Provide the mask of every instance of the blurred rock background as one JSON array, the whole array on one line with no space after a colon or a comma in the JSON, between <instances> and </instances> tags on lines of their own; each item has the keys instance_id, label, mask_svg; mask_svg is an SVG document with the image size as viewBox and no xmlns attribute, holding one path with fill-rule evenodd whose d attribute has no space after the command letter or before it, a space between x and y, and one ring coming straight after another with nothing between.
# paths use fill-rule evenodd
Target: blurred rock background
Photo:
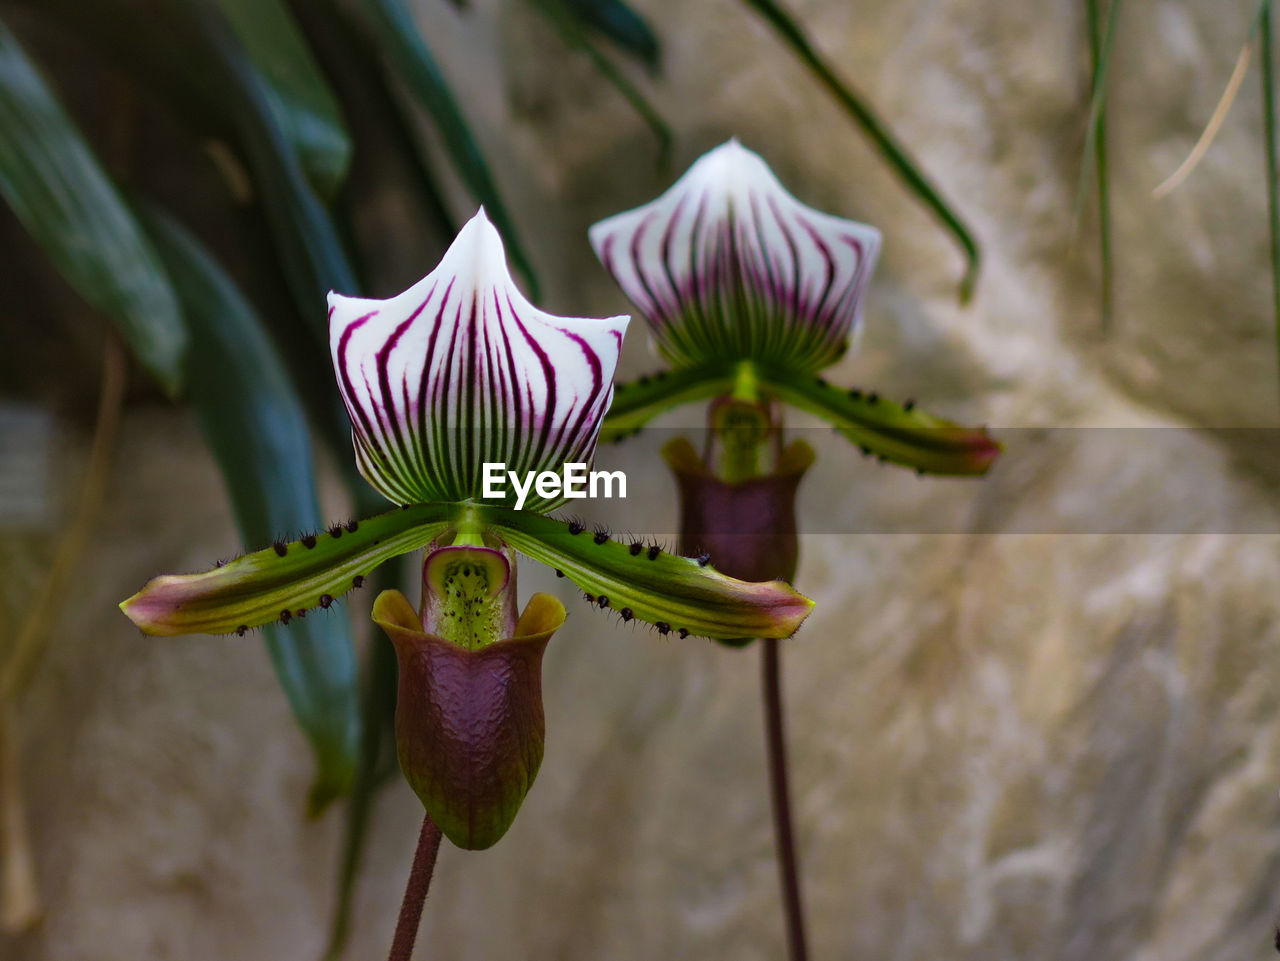
<instances>
[{"instance_id":1,"label":"blurred rock background","mask_svg":"<svg viewBox=\"0 0 1280 961\"><path fill-rule=\"evenodd\" d=\"M819 605L785 658L796 801L814 958L994 961L1230 961L1268 957L1280 898L1280 466L1255 445L1191 433L1101 459L1013 446L990 482L920 479L831 446L802 488L805 535L798 583ZM880 225L886 241L860 348L830 373L833 381L875 388L954 418L1005 427L1258 427L1277 423L1258 74L1253 69L1213 148L1185 184L1159 202L1149 193L1187 154L1213 109L1251 27L1255 0L1131 0L1120 13L1110 99L1117 307L1113 333L1100 334L1092 205L1074 222L1089 99L1084 6L1080 1L796 0L792 6L842 72L870 98L977 230L986 258L973 304L957 306L958 254L837 109L763 26L732 0L637 0L665 40L664 74L646 87L677 133L672 172L656 173L653 138L619 97L518 3L474 0L468 10L417 0L420 22L466 105L540 268L550 311L616 313L627 306L588 251L585 228L598 217L648 200L701 152L737 134L808 204ZM0 940L0 957L15 961L317 959L324 947L342 824L336 812L313 824L300 816L312 763L261 648L252 638L143 639L114 607L156 571L198 569L238 548L219 478L190 418L145 395L128 407L101 516L15 727L45 921L36 933ZM417 956L444 959L780 959L783 949L757 702L757 657L620 625L565 595L572 618L549 649L545 675L549 741L541 776L507 839L486 853L443 852ZM102 350L62 293L6 218L4 286L19 312L57 333L31 342L5 332L6 400L32 401L56 414L50 516L3 533L3 620L16 623L79 483ZM379 798L348 958L382 957L393 925L421 810L400 784ZM840 534L881 516L924 518L954 501L956 485L971 485L972 529L997 532L1087 509L1116 517L1189 517L1194 534ZM673 489L637 447L600 453L627 470L654 531L673 527ZM389 236L385 296L435 263L396 252ZM638 321L626 342L624 377L656 366ZM565 588L529 565L524 590Z\"/></svg>"}]
</instances>

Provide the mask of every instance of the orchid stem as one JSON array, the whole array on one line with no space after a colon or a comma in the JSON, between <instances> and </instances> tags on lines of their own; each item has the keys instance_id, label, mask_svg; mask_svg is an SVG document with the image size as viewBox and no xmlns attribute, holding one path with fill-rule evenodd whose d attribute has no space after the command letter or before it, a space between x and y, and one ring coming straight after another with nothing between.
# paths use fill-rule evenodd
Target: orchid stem
<instances>
[{"instance_id":1,"label":"orchid stem","mask_svg":"<svg viewBox=\"0 0 1280 961\"><path fill-rule=\"evenodd\" d=\"M793 834L781 684L780 653L777 639L765 638L762 643L762 688L764 700L766 747L773 812L776 849L786 926L789 961L807 961L807 949L798 860Z\"/></svg>"},{"instance_id":2,"label":"orchid stem","mask_svg":"<svg viewBox=\"0 0 1280 961\"><path fill-rule=\"evenodd\" d=\"M441 840L441 830L428 814L424 818L389 957L389 961L410 961L434 869Z\"/></svg>"}]
</instances>

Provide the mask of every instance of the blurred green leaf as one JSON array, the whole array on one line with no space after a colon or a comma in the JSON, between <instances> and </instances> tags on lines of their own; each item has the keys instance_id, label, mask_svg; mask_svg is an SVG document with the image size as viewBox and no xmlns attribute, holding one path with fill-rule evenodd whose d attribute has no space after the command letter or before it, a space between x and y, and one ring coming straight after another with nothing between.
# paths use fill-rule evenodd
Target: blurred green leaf
<instances>
[{"instance_id":1,"label":"blurred green leaf","mask_svg":"<svg viewBox=\"0 0 1280 961\"><path fill-rule=\"evenodd\" d=\"M598 49L586 32L570 4L570 0L529 0L557 30L565 44L586 54L596 68L624 97L650 128L659 144L658 166L664 170L669 164L673 136L666 122L639 90L613 62Z\"/></svg>"},{"instance_id":2,"label":"blurred green leaf","mask_svg":"<svg viewBox=\"0 0 1280 961\"><path fill-rule=\"evenodd\" d=\"M1112 322L1113 304L1112 263L1106 116L1105 106L1108 77L1108 67L1121 0L1111 0L1105 30L1101 26L1099 0L1086 0L1092 75L1090 123L1086 138L1086 156L1090 145L1093 151L1097 193L1100 265L1100 306L1103 331L1109 330Z\"/></svg>"},{"instance_id":3,"label":"blurred green leaf","mask_svg":"<svg viewBox=\"0 0 1280 961\"><path fill-rule=\"evenodd\" d=\"M295 149L312 185L327 199L332 199L346 176L352 153L350 138L343 125L338 106L288 10L277 0L217 0L222 10L258 71L269 82L264 93L276 122Z\"/></svg>"},{"instance_id":4,"label":"blurred green leaf","mask_svg":"<svg viewBox=\"0 0 1280 961\"><path fill-rule=\"evenodd\" d=\"M362 512L382 502L355 472L350 453L348 419L335 389L316 390L304 380L323 370L322 381L329 383L326 294L332 290L357 296L361 291L333 220L308 183L297 155L272 114L265 78L257 71L220 11L207 0L163 0L162 23L171 40L163 55L153 60L151 82L186 90L186 100L178 106L203 104L201 121L226 131L248 168L300 325L273 318L273 328L290 333L299 326L310 335L291 344L288 360L315 426L347 471L347 480ZM109 0L112 15L126 36L137 34L145 20L136 0ZM154 50L155 44L143 44L143 50Z\"/></svg>"},{"instance_id":5,"label":"blurred green leaf","mask_svg":"<svg viewBox=\"0 0 1280 961\"><path fill-rule=\"evenodd\" d=\"M223 13L212 0L99 0L87 6L79 0L41 0L34 11L47 15L56 26L80 37L90 52L101 56L151 91L169 100L174 112L198 135L228 141L248 171L264 211L284 278L302 316L311 320L315 339L327 352L326 295L330 289L358 294L358 286L331 218L310 184L294 149L272 110L270 85L253 63ZM153 42L155 36L164 36L165 43Z\"/></svg>"},{"instance_id":6,"label":"blurred green leaf","mask_svg":"<svg viewBox=\"0 0 1280 961\"><path fill-rule=\"evenodd\" d=\"M142 216L179 291L193 346L189 368L189 395L208 444L220 466L244 544L251 550L284 534L318 530L322 526L312 469L312 451L302 407L288 380L282 364L250 304L197 240L170 218L146 208ZM318 775L309 803L313 812L349 789L356 767L360 724L356 664L348 620L341 612L331 611L285 625L271 624L262 628L275 669L296 717L311 742L318 761Z\"/></svg>"},{"instance_id":7,"label":"blurred green leaf","mask_svg":"<svg viewBox=\"0 0 1280 961\"><path fill-rule=\"evenodd\" d=\"M298 158L271 110L267 84L222 16L207 0L167 0L182 16L190 69L204 86L207 98L218 104L238 133L238 143L261 194L280 256L301 314L315 318L316 337L327 343L326 296L330 290L357 294L359 287L329 215L307 181Z\"/></svg>"},{"instance_id":8,"label":"blurred green leaf","mask_svg":"<svg viewBox=\"0 0 1280 961\"><path fill-rule=\"evenodd\" d=\"M79 0L44 0L36 9L50 12L58 25L80 36L93 50L161 96L169 99L176 113L198 133L229 140L246 167L260 198L285 280L302 316L311 320L315 342L327 348L326 297L329 289L358 294L358 286L331 218L308 181L297 154L272 112L269 84L250 59L228 21L212 0L99 0L87 6ZM157 35L164 37L165 43L152 42Z\"/></svg>"},{"instance_id":9,"label":"blurred green leaf","mask_svg":"<svg viewBox=\"0 0 1280 961\"><path fill-rule=\"evenodd\" d=\"M643 17L621 0L566 0L568 8L580 21L583 25L600 33L654 70L659 66L660 48L657 37Z\"/></svg>"},{"instance_id":10,"label":"blurred green leaf","mask_svg":"<svg viewBox=\"0 0 1280 961\"><path fill-rule=\"evenodd\" d=\"M815 48L795 19L777 0L743 0L780 34L785 42L868 136L880 153L913 193L938 217L960 246L968 262L959 290L961 302L971 299L981 261L979 247L969 228L943 198L887 126L852 88L843 81Z\"/></svg>"},{"instance_id":11,"label":"blurred green leaf","mask_svg":"<svg viewBox=\"0 0 1280 961\"><path fill-rule=\"evenodd\" d=\"M475 198L484 205L490 218L504 238L511 261L524 277L528 286L530 299L536 301L539 296L537 278L490 172L488 165L463 116L446 81L405 5L399 0L361 0L359 6L369 30L420 104L431 116L448 155Z\"/></svg>"},{"instance_id":12,"label":"blurred green leaf","mask_svg":"<svg viewBox=\"0 0 1280 961\"><path fill-rule=\"evenodd\" d=\"M44 249L65 279L84 299L112 319L139 360L172 396L181 390L187 339L177 299L151 246L82 137L8 29L0 23L0 191L28 231Z\"/></svg>"},{"instance_id":13,"label":"blurred green leaf","mask_svg":"<svg viewBox=\"0 0 1280 961\"><path fill-rule=\"evenodd\" d=\"M265 82L219 10L207 0L164 0L184 75L201 97L229 126L259 194L273 242L298 313L311 334L307 342L294 344L290 353L309 360L291 365L297 376L329 377L326 294L331 290L357 296L361 291L333 220L308 183L297 156L272 114ZM307 389L313 421L345 469L346 479L362 512L382 502L355 472L349 445L349 423L336 391L328 391L328 402L313 402L326 394ZM133 7L129 0L111 0L123 10Z\"/></svg>"},{"instance_id":14,"label":"blurred green leaf","mask_svg":"<svg viewBox=\"0 0 1280 961\"><path fill-rule=\"evenodd\" d=\"M1277 148L1277 115L1275 99L1274 38L1270 0L1262 0L1257 19L1261 57L1262 90L1264 109L1264 130L1270 249L1274 311L1278 352L1280 352L1280 179L1280 152Z\"/></svg>"},{"instance_id":15,"label":"blurred green leaf","mask_svg":"<svg viewBox=\"0 0 1280 961\"><path fill-rule=\"evenodd\" d=\"M338 216L356 221L355 208L368 204L382 191L403 186L416 202L409 213L435 245L431 249L419 250L420 242L408 241L422 259L442 255L460 226L445 205L443 193L412 129L412 105L390 88L394 79L382 66L379 52L369 45L366 31L350 31L344 21L313 0L287 0L292 14L336 96L352 138L369 147L354 154L352 171L341 197ZM361 267L360 254L378 256L378 250L364 251L352 243L353 257ZM396 244L407 242L397 236Z\"/></svg>"}]
</instances>

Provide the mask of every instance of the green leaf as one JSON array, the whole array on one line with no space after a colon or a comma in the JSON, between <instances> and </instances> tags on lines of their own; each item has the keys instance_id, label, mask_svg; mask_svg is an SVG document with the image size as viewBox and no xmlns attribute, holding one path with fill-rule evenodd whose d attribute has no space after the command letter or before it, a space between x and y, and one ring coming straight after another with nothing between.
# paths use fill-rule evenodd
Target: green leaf
<instances>
[{"instance_id":1,"label":"green leaf","mask_svg":"<svg viewBox=\"0 0 1280 961\"><path fill-rule=\"evenodd\" d=\"M314 529L321 525L304 411L285 374L284 368L256 315L229 277L189 233L160 212L145 208L140 213L180 293L191 338L193 361L188 372L189 396L210 449L219 463L244 543L267 543L278 531ZM349 624L343 616L297 622L289 627L266 625L264 632L273 664L295 715L312 744L319 762L319 777L312 794L313 810L348 790L355 770L359 721L356 662Z\"/></svg>"},{"instance_id":2,"label":"green leaf","mask_svg":"<svg viewBox=\"0 0 1280 961\"><path fill-rule=\"evenodd\" d=\"M52 259L62 276L87 302L107 315L115 324L138 359L172 396L181 391L187 340L177 299L153 250L94 155L8 29L0 23L0 192L28 231Z\"/></svg>"},{"instance_id":3,"label":"green leaf","mask_svg":"<svg viewBox=\"0 0 1280 961\"><path fill-rule=\"evenodd\" d=\"M172 45L183 67L182 75L232 130L260 194L268 225L299 315L313 333L310 343L295 345L295 354L313 356L318 367L309 365L312 370L323 369L328 380L327 294L331 289L358 296L361 288L348 260L335 225L305 177L297 155L276 122L270 108L266 82L253 65L223 16L208 0L165 0L165 28L171 32ZM327 404L312 390L303 391L312 419L344 467L344 477L362 512L381 502L355 472L348 445L349 423L336 392L329 391ZM130 0L113 0L122 16L133 8Z\"/></svg>"},{"instance_id":4,"label":"green leaf","mask_svg":"<svg viewBox=\"0 0 1280 961\"><path fill-rule=\"evenodd\" d=\"M295 347L298 354L313 355L328 379L327 293L331 290L357 296L361 290L332 219L309 185L296 154L271 114L266 82L257 71L222 15L205 0L166 0L177 19L173 22L191 76L236 132L236 139L260 194L277 252L298 312L313 334L312 342ZM345 468L345 478L362 510L378 500L355 474L348 444L349 424L336 392L330 391L328 404L313 402L308 406L314 422Z\"/></svg>"},{"instance_id":5,"label":"green leaf","mask_svg":"<svg viewBox=\"0 0 1280 961\"><path fill-rule=\"evenodd\" d=\"M361 0L359 5L370 33L375 37L417 100L431 116L448 155L473 196L482 204L505 240L510 258L528 283L530 300L538 300L538 281L482 152L467 124L440 69L418 30L408 9L401 0Z\"/></svg>"},{"instance_id":6,"label":"green leaf","mask_svg":"<svg viewBox=\"0 0 1280 961\"><path fill-rule=\"evenodd\" d=\"M669 164L673 135L667 123L639 90L614 63L599 50L583 28L574 12L568 5L568 0L530 0L557 30L566 44L586 54L596 68L624 97L650 128L659 144L659 169L665 169Z\"/></svg>"},{"instance_id":7,"label":"green leaf","mask_svg":"<svg viewBox=\"0 0 1280 961\"><path fill-rule=\"evenodd\" d=\"M1106 117L1105 105L1108 80L1108 70L1121 0L1111 0L1104 34L1100 26L1099 0L1087 0L1087 11L1092 73L1092 88L1089 126L1086 136L1086 156L1093 151L1097 191L1100 264L1100 305L1103 331L1109 330L1112 322L1113 304L1112 262Z\"/></svg>"},{"instance_id":8,"label":"green leaf","mask_svg":"<svg viewBox=\"0 0 1280 961\"><path fill-rule=\"evenodd\" d=\"M952 475L978 475L986 473L1002 449L983 429L965 428L920 411L912 405L901 405L862 390L844 391L831 386L823 379L757 364L755 371L760 387L787 403L820 416L866 452L925 473Z\"/></svg>"},{"instance_id":9,"label":"green leaf","mask_svg":"<svg viewBox=\"0 0 1280 961\"><path fill-rule=\"evenodd\" d=\"M637 12L621 0L566 0L568 8L583 25L600 33L643 62L653 70L659 65L660 51L658 39L649 25Z\"/></svg>"},{"instance_id":10,"label":"green leaf","mask_svg":"<svg viewBox=\"0 0 1280 961\"><path fill-rule=\"evenodd\" d=\"M332 220L307 181L298 158L271 111L269 87L222 16L204 0L168 0L177 6L184 18L181 25L188 37L186 47L192 73L199 73L207 97L218 103L237 131L239 144L262 198L290 287L303 317L314 317L317 339L327 343L326 296L331 289L355 296L360 290Z\"/></svg>"},{"instance_id":11,"label":"green leaf","mask_svg":"<svg viewBox=\"0 0 1280 961\"><path fill-rule=\"evenodd\" d=\"M350 139L343 125L338 106L289 13L278 0L218 0L220 6L253 63L269 84L265 92L273 117L296 151L311 183L326 198L334 198L346 175L352 152Z\"/></svg>"},{"instance_id":12,"label":"green leaf","mask_svg":"<svg viewBox=\"0 0 1280 961\"><path fill-rule=\"evenodd\" d=\"M382 68L379 52L368 43L366 31L350 29L344 19L314 0L287 0L291 14L335 93L349 129L349 135L366 146L352 175L372 182L351 179L341 201L349 220L355 220L354 211L387 187L403 184L416 202L414 218L424 222L424 232L444 250L460 228L455 216L448 210L441 187L432 168L417 142L412 105L392 89L395 78Z\"/></svg>"},{"instance_id":13,"label":"green leaf","mask_svg":"<svg viewBox=\"0 0 1280 961\"><path fill-rule=\"evenodd\" d=\"M449 503L408 506L347 525L335 524L328 530L287 543L283 541L204 573L188 575L162 575L149 581L142 590L119 606L145 633L160 636L200 633L217 634L236 633L276 621L291 622L317 607L326 608L351 589L362 586L374 568L392 558L423 547L448 529L458 507Z\"/></svg>"},{"instance_id":14,"label":"green leaf","mask_svg":"<svg viewBox=\"0 0 1280 961\"><path fill-rule=\"evenodd\" d=\"M1277 148L1277 113L1275 99L1274 38L1270 0L1262 0L1257 21L1260 34L1262 89L1264 112L1264 133L1266 164L1266 186L1268 202L1268 216L1274 314L1278 352L1280 352L1280 152Z\"/></svg>"},{"instance_id":15,"label":"green leaf","mask_svg":"<svg viewBox=\"0 0 1280 961\"><path fill-rule=\"evenodd\" d=\"M200 135L230 140L253 178L281 264L283 277L303 317L314 318L314 340L327 352L326 295L331 289L354 295L360 291L331 218L309 183L297 155L272 111L270 86L251 61L226 18L211 0L103 0L87 5L75 0L42 0L56 15L56 20L150 90L169 99L174 110L186 117ZM164 44L146 40L163 35Z\"/></svg>"},{"instance_id":16,"label":"green leaf","mask_svg":"<svg viewBox=\"0 0 1280 961\"><path fill-rule=\"evenodd\" d=\"M980 259L979 247L967 225L943 198L886 124L854 90L842 80L817 50L789 11L776 0L742 0L777 31L786 43L871 140L877 150L909 188L941 221L961 248L967 260L967 267L959 288L961 302L966 302L971 298L978 274Z\"/></svg>"},{"instance_id":17,"label":"green leaf","mask_svg":"<svg viewBox=\"0 0 1280 961\"><path fill-rule=\"evenodd\" d=\"M632 617L655 625L661 633L694 634L717 638L762 637L788 637L796 631L814 604L782 581L751 583L729 578L695 559L678 556L641 543L625 544L544 515L481 505L474 510L479 521L498 530L504 541L523 554L554 567L592 597L598 606L610 608L627 620Z\"/></svg>"},{"instance_id":18,"label":"green leaf","mask_svg":"<svg viewBox=\"0 0 1280 961\"><path fill-rule=\"evenodd\" d=\"M616 385L613 401L604 421L600 435L600 443L618 441L638 430L651 419L679 406L728 393L733 387L738 364L732 362L676 369L642 377L635 381Z\"/></svg>"}]
</instances>

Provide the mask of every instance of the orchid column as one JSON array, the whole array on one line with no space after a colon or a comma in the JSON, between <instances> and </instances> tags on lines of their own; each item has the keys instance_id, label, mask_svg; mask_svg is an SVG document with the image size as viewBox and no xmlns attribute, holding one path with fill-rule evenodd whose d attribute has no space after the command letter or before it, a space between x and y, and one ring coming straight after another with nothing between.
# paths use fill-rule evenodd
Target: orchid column
<instances>
[{"instance_id":1,"label":"orchid column","mask_svg":"<svg viewBox=\"0 0 1280 961\"><path fill-rule=\"evenodd\" d=\"M604 433L619 439L666 410L685 403L709 399L707 440L701 453L684 437L666 444L663 454L677 477L681 507L681 550L712 555L722 571L751 580L793 578L798 558L795 501L799 483L816 456L804 441L783 442L782 404L789 404L818 415L869 454L927 473L977 475L987 471L1000 449L982 430L965 429L862 390L837 390L817 374L843 357L860 323L862 301L882 242L877 229L814 210L789 195L762 159L733 140L703 156L658 200L595 224L589 238L601 261L647 321L670 370L618 387ZM776 836L791 959L803 961L807 952L787 780L778 645L766 637L763 647L763 689ZM743 634L732 646L743 646L755 638Z\"/></svg>"},{"instance_id":2,"label":"orchid column","mask_svg":"<svg viewBox=\"0 0 1280 961\"><path fill-rule=\"evenodd\" d=\"M747 583L721 574L705 562L652 548L643 551L544 515L561 501L539 487L519 511L514 494L484 498L485 464L500 464L519 475L563 471L567 464L591 462L602 419L612 399L612 379L628 318L558 318L536 309L520 294L509 275L500 237L481 212L465 226L435 271L397 297L381 301L329 296L333 367L352 422L356 462L367 481L397 507L387 513L283 541L202 574L158 576L120 607L150 634L244 633L265 623L331 615L335 603L390 558L424 547L421 600L417 608L397 590L381 593L372 614L394 644L400 668L396 729L399 764L427 813L391 958L408 960L441 833L460 848L481 849L496 843L509 828L537 772L545 747L540 662L547 642L567 617L563 604L551 595L535 593L518 615L515 551L550 565L581 588L590 603L623 619L650 622L661 634L789 637L812 605L783 582Z\"/></svg>"}]
</instances>

